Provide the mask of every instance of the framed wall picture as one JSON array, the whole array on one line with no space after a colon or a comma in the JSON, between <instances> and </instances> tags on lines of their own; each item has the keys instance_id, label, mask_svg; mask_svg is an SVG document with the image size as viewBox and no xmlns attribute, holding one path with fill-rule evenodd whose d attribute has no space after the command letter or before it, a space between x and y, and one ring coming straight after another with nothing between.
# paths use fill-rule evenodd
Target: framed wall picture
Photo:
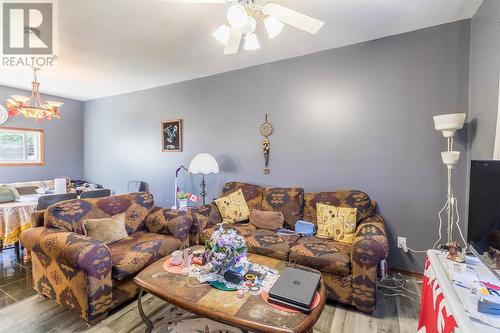
<instances>
[{"instance_id":1,"label":"framed wall picture","mask_svg":"<svg viewBox=\"0 0 500 333\"><path fill-rule=\"evenodd\" d=\"M161 133L162 147L162 151L167 152L182 152L182 119L174 119L176 120L161 121Z\"/></svg>"}]
</instances>

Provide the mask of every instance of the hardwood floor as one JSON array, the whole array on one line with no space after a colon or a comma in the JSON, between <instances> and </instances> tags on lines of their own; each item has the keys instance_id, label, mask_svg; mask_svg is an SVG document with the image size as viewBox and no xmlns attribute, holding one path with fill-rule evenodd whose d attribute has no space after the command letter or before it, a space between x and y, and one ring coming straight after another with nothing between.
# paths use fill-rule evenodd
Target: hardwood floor
<instances>
[{"instance_id":1,"label":"hardwood floor","mask_svg":"<svg viewBox=\"0 0 500 333\"><path fill-rule=\"evenodd\" d=\"M0 332L77 332L100 333L129 333L144 332L145 326L142 322L138 313L136 301L132 301L112 312L109 317L94 327L90 327L73 312L43 297L36 295L20 301L13 305L0 309ZM417 331L419 304L405 297L400 296L392 297L379 294L377 301L377 310L372 316L361 313L350 307L334 303L328 303L314 329L314 333L395 332L409 333ZM165 303L152 295L146 295L143 299L143 305L146 313L154 319L162 315L162 311L165 307ZM421 284L409 283L405 287L419 295ZM19 297L26 295L22 292L9 286L6 290ZM160 327L153 332L166 332L165 326ZM382 291L388 294L393 293L388 288ZM415 298L420 297L407 293ZM413 280L415 277L407 277Z\"/></svg>"}]
</instances>

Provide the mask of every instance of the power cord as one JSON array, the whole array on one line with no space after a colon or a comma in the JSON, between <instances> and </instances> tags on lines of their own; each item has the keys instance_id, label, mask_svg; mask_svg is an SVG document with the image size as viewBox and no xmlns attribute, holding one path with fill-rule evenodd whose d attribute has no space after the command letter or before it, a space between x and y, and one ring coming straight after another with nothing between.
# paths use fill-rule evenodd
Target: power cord
<instances>
[{"instance_id":1,"label":"power cord","mask_svg":"<svg viewBox=\"0 0 500 333\"><path fill-rule=\"evenodd\" d=\"M389 285L382 283L385 279L377 281L377 292L384 296L389 297L396 297L401 296L409 299L416 303L420 304L420 301L414 297L415 295L418 299L420 296L418 293L411 290L406 287L406 283L422 284L422 281L418 280L404 278L402 274L398 273L399 278L394 276L388 279L387 280L393 283L393 285ZM388 292L383 291L386 288ZM409 295L405 293L411 294Z\"/></svg>"},{"instance_id":2,"label":"power cord","mask_svg":"<svg viewBox=\"0 0 500 333\"><path fill-rule=\"evenodd\" d=\"M462 241L465 246L464 251L467 249L468 245L466 241L461 228L459 224L460 220L460 217L458 209L458 203L457 198L453 197L449 200L451 200L455 209L455 211L457 218L455 222L455 224L457 227ZM441 216L442 212L446 209L448 204L448 199L438 214L439 222L439 226L438 231L439 237L437 241L433 245L432 249L436 249L437 244L441 241L442 237L442 220ZM409 251L413 253L425 253L428 251L424 250L415 250L411 248L406 246L403 250L405 252Z\"/></svg>"}]
</instances>

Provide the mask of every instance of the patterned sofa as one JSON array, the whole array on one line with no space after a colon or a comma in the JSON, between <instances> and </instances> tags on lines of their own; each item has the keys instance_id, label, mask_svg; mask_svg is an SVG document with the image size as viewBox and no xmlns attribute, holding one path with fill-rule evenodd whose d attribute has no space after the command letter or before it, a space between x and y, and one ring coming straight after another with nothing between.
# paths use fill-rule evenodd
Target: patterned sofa
<instances>
[{"instance_id":1,"label":"patterned sofa","mask_svg":"<svg viewBox=\"0 0 500 333\"><path fill-rule=\"evenodd\" d=\"M320 203L357 208L357 224L356 237L352 245L315 237L300 237L296 235L279 235L269 230L257 229L246 222L231 226L245 237L250 252L272 257L320 270L328 289L328 295L330 299L355 306L359 310L370 314L375 310L376 296L377 268L379 263L388 256L388 245L383 218L375 214L376 204L368 195L360 191L346 190L334 192L306 193L300 188L268 188L237 182L229 182L223 187L222 196L227 195L241 188L246 201L250 209L282 211L285 219L285 227L292 229L298 219L302 219L316 224L316 204ZM212 203L192 210L193 223L191 231L191 244L202 244L209 238L221 219L216 205Z\"/></svg>"},{"instance_id":2,"label":"patterned sofa","mask_svg":"<svg viewBox=\"0 0 500 333\"><path fill-rule=\"evenodd\" d=\"M153 262L187 244L192 223L191 214L178 214L171 218L169 210L155 208L153 196L146 192L142 192L96 199L78 199L61 202L50 207L42 214L38 212L32 216L33 228L22 232L21 242L32 254L33 288L42 295L79 312L83 318L92 324L105 318L108 311L134 297L138 291L137 286L131 281L135 274ZM128 237L107 245L82 234L82 223L83 219L108 217L121 213L125 214Z\"/></svg>"}]
</instances>

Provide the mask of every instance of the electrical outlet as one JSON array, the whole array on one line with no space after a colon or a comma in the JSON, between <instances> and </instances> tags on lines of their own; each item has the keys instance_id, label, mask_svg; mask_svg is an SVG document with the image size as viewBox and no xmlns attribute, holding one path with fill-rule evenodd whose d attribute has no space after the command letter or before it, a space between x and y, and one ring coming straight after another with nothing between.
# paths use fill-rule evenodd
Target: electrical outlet
<instances>
[{"instance_id":1,"label":"electrical outlet","mask_svg":"<svg viewBox=\"0 0 500 333\"><path fill-rule=\"evenodd\" d=\"M397 244L398 248L401 248L404 252L408 252L407 246L406 243L406 237L398 237L397 240Z\"/></svg>"}]
</instances>

